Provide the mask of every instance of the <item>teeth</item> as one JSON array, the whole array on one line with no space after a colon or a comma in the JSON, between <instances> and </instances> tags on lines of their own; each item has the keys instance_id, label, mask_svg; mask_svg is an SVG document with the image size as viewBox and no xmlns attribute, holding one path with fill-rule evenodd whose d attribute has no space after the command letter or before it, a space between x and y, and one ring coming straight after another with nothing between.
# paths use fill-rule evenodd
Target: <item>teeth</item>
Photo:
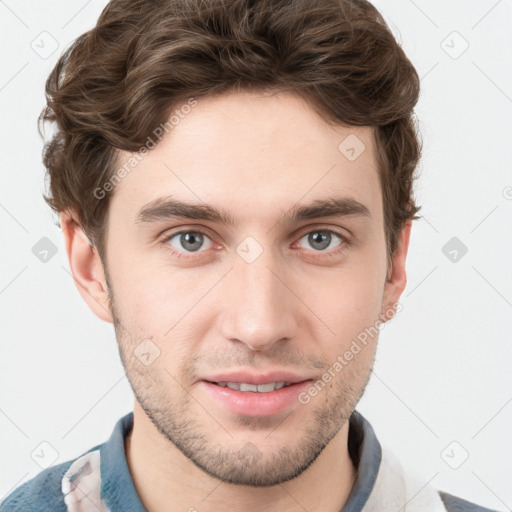
<instances>
[{"instance_id":1,"label":"teeth","mask_svg":"<svg viewBox=\"0 0 512 512\"><path fill-rule=\"evenodd\" d=\"M281 389L282 388L286 386L284 385L288 385L287 383L283 382L279 382L275 383L271 383L258 385L258 392L268 392Z\"/></svg>"},{"instance_id":2,"label":"teeth","mask_svg":"<svg viewBox=\"0 0 512 512\"><path fill-rule=\"evenodd\" d=\"M241 391L245 391L258 392L258 385L242 383L240 383L239 386L239 390Z\"/></svg>"},{"instance_id":3,"label":"teeth","mask_svg":"<svg viewBox=\"0 0 512 512\"><path fill-rule=\"evenodd\" d=\"M238 390L244 392L258 392L262 393L271 392L282 388L289 385L289 383L283 382L277 382L257 385L245 383L225 382L219 382L216 384L222 387L227 387L234 390Z\"/></svg>"}]
</instances>

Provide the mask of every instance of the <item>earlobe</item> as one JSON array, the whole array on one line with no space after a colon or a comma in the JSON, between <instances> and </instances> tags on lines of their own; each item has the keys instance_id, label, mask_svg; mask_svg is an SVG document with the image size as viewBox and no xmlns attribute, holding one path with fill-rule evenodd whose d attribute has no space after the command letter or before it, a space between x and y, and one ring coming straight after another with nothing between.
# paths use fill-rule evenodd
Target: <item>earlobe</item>
<instances>
[{"instance_id":1,"label":"earlobe","mask_svg":"<svg viewBox=\"0 0 512 512\"><path fill-rule=\"evenodd\" d=\"M113 323L113 319L109 305L109 298L103 266L98 253L72 214L67 212L59 214L59 218L65 241L65 246L72 275L76 285L82 297L96 316L109 323Z\"/></svg>"},{"instance_id":2,"label":"earlobe","mask_svg":"<svg viewBox=\"0 0 512 512\"><path fill-rule=\"evenodd\" d=\"M393 256L391 268L388 273L385 284L381 312L380 317L383 322L387 322L394 316L397 309L396 306L407 284L406 265L406 260L409 244L412 221L407 221L404 227L399 234L399 244Z\"/></svg>"}]
</instances>

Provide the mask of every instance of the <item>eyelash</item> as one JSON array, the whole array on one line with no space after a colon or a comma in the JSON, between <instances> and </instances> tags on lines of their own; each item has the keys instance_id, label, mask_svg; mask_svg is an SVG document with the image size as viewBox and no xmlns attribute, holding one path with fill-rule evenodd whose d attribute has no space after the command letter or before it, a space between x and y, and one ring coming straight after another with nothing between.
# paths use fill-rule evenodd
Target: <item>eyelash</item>
<instances>
[{"instance_id":1,"label":"eyelash","mask_svg":"<svg viewBox=\"0 0 512 512\"><path fill-rule=\"evenodd\" d=\"M298 242L306 235L317 232L328 233L333 234L340 238L341 244L336 248L327 252L319 251L312 251L320 254L314 258L328 258L337 256L352 245L352 242L343 234L339 231L329 228L323 228L319 227L302 233L298 238ZM160 242L166 249L170 251L173 256L179 259L186 258L190 261L200 258L205 251L192 252L188 253L185 251L178 251L168 244L171 238L184 233L198 233L210 239L212 238L205 232L199 229L184 229L168 234Z\"/></svg>"}]
</instances>

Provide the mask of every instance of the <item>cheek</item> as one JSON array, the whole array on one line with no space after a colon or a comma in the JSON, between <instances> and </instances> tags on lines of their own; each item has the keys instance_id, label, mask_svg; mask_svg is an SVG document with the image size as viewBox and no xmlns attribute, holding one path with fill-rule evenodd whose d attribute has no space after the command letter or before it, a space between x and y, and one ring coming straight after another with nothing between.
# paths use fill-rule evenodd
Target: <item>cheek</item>
<instances>
[{"instance_id":1,"label":"cheek","mask_svg":"<svg viewBox=\"0 0 512 512\"><path fill-rule=\"evenodd\" d=\"M115 287L116 300L120 307L122 314L128 319L136 319L139 325L156 326L160 324L166 324L170 327L186 312L187 306L192 301L195 294L195 286L192 286L191 277L185 272L170 272L168 268L159 263L149 262L147 258L138 262L135 258L130 260L126 259L112 271Z\"/></svg>"},{"instance_id":2,"label":"cheek","mask_svg":"<svg viewBox=\"0 0 512 512\"><path fill-rule=\"evenodd\" d=\"M321 289L317 287L314 299L315 303L322 304L324 310L337 322L342 320L338 315L342 314L344 320L347 315L357 323L358 319L372 318L380 309L382 298L384 276L370 266L362 266L358 268L350 267L337 270L336 274L325 280ZM315 289L312 285L309 290Z\"/></svg>"},{"instance_id":3,"label":"cheek","mask_svg":"<svg viewBox=\"0 0 512 512\"><path fill-rule=\"evenodd\" d=\"M189 362L198 351L207 331L213 322L208 321L214 309L208 301L208 293L219 279L215 273L196 272L192 269L171 269L161 263L149 263L143 264L126 262L124 267L119 266L116 270L116 283L115 290L117 306L121 321L129 332L130 343L134 344L140 339L150 338L158 347L161 352L153 365L166 369L175 377L189 366ZM172 379L169 375L164 373L162 377Z\"/></svg>"},{"instance_id":4,"label":"cheek","mask_svg":"<svg viewBox=\"0 0 512 512\"><path fill-rule=\"evenodd\" d=\"M333 335L323 339L330 339L328 352L335 357L348 346L362 333L374 326L379 317L382 301L382 283L384 278L376 272L373 275L370 267L359 270L354 268L347 268L337 272L336 276L330 279L326 279L321 287L310 286L303 289L308 290L305 301L329 329L327 330Z\"/></svg>"}]
</instances>

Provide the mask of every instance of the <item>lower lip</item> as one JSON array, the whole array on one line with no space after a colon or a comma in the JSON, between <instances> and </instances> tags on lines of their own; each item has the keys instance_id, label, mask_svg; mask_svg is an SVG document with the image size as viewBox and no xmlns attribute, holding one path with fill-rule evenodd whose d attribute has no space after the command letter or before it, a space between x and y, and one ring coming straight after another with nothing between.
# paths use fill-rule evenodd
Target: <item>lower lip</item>
<instances>
[{"instance_id":1,"label":"lower lip","mask_svg":"<svg viewBox=\"0 0 512 512\"><path fill-rule=\"evenodd\" d=\"M254 392L244 392L224 387L205 381L201 381L201 383L210 395L227 409L233 413L248 416L259 417L273 415L277 414L288 408L294 403L298 403L298 395L308 387L311 381L309 380L287 386L274 391L264 393Z\"/></svg>"}]
</instances>

